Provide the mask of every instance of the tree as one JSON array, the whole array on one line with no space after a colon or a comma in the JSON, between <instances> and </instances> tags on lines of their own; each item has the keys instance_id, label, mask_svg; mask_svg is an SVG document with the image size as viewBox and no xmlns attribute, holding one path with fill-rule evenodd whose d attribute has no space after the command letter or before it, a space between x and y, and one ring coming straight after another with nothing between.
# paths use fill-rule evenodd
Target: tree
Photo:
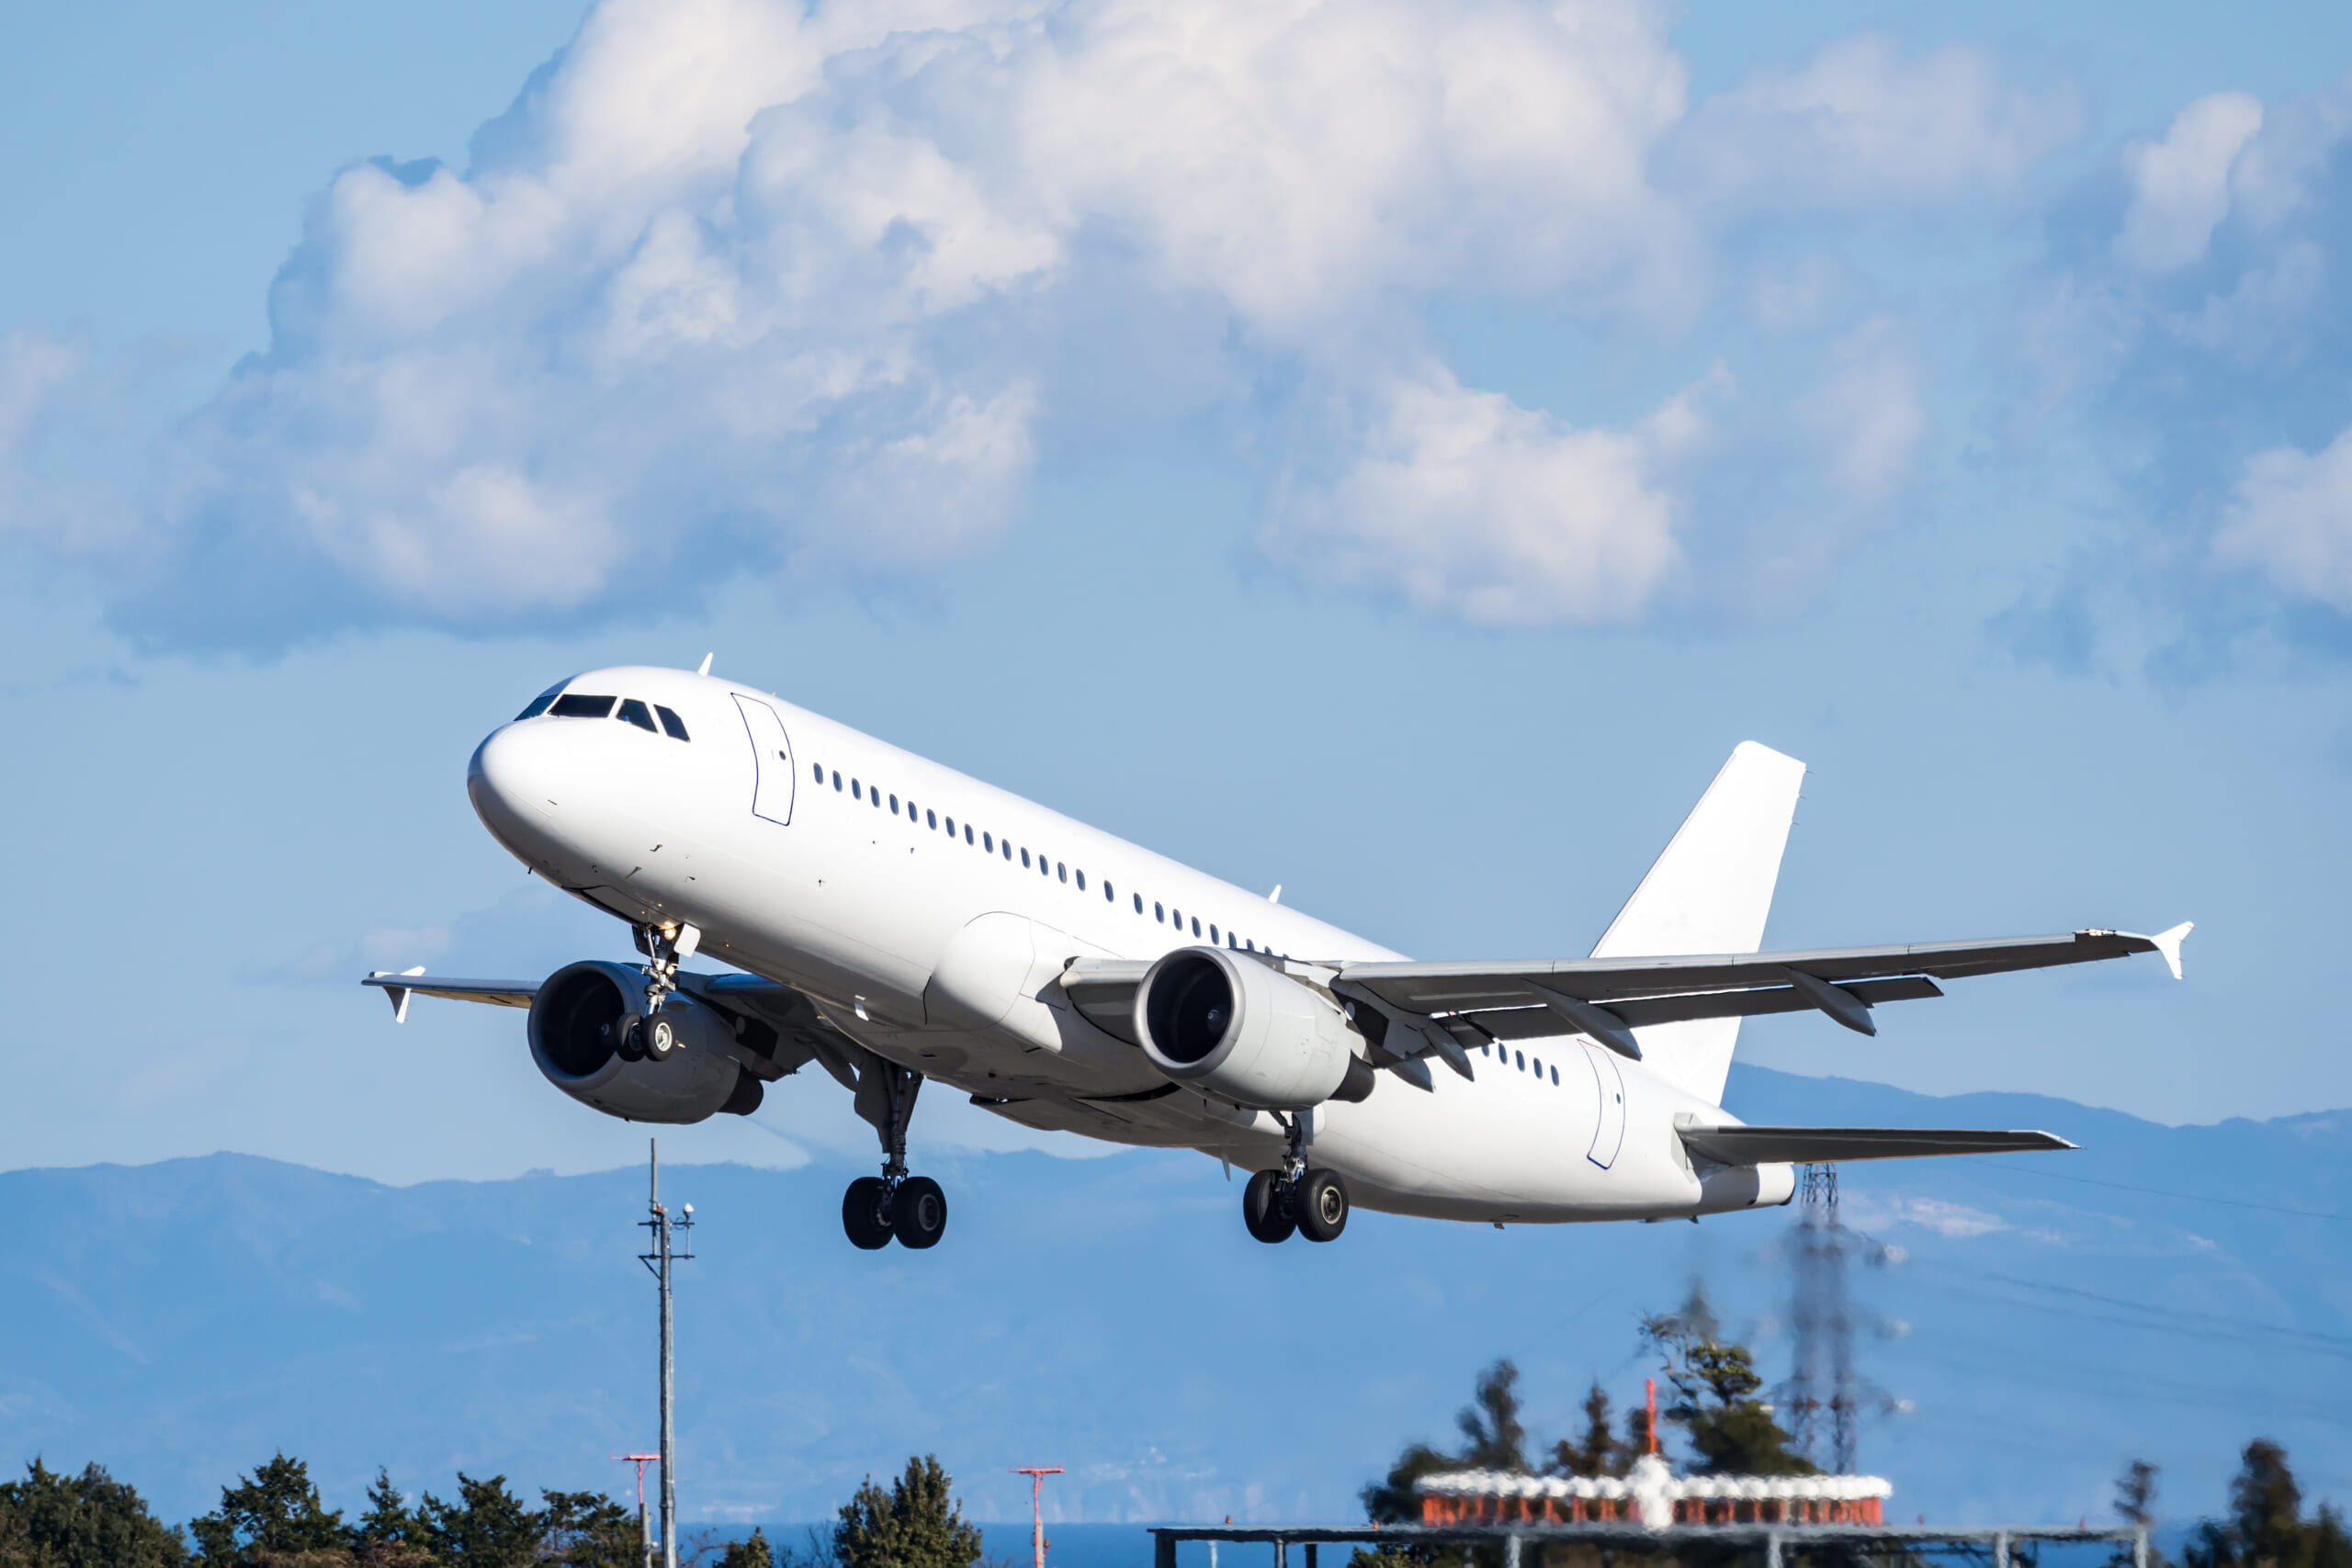
<instances>
[{"instance_id":1,"label":"tree","mask_svg":"<svg viewBox=\"0 0 2352 1568\"><path fill-rule=\"evenodd\" d=\"M2154 1521L2154 1503L2157 1489L2158 1467L2143 1460L2134 1459L2129 1462L2116 1482L2115 1510L2127 1525L2141 1529L2150 1528Z\"/></svg>"},{"instance_id":2,"label":"tree","mask_svg":"<svg viewBox=\"0 0 2352 1568\"><path fill-rule=\"evenodd\" d=\"M1369 1483L1359 1494L1369 1519L1380 1524L1418 1524L1422 1518L1421 1500L1413 1484L1426 1475L1461 1468L1456 1459L1424 1443L1417 1442L1407 1445L1382 1481Z\"/></svg>"},{"instance_id":3,"label":"tree","mask_svg":"<svg viewBox=\"0 0 2352 1568\"><path fill-rule=\"evenodd\" d=\"M1677 1398L1659 1414L1683 1427L1699 1461L1694 1470L1702 1474L1800 1475L1817 1473L1817 1467L1792 1449L1791 1435L1779 1427L1769 1407L1757 1396L1764 1385L1747 1347L1719 1337L1719 1327L1702 1294L1695 1290L1680 1311L1645 1318L1641 1333L1664 1357L1664 1371Z\"/></svg>"},{"instance_id":4,"label":"tree","mask_svg":"<svg viewBox=\"0 0 2352 1568\"><path fill-rule=\"evenodd\" d=\"M368 1508L348 1533L350 1549L355 1562L368 1568L425 1568L435 1561L427 1545L426 1528L421 1516L408 1507L403 1494L392 1483L388 1472L380 1467L367 1494Z\"/></svg>"},{"instance_id":5,"label":"tree","mask_svg":"<svg viewBox=\"0 0 2352 1568\"><path fill-rule=\"evenodd\" d=\"M1530 1468L1524 1453L1525 1435L1517 1387L1520 1372L1511 1359L1498 1359L1479 1375L1474 1389L1475 1404L1457 1413L1457 1424L1468 1443L1458 1461L1461 1467L1525 1474Z\"/></svg>"},{"instance_id":6,"label":"tree","mask_svg":"<svg viewBox=\"0 0 2352 1568\"><path fill-rule=\"evenodd\" d=\"M226 1568L230 1565L287 1565L338 1560L346 1544L340 1511L325 1509L302 1461L279 1453L232 1485L222 1489L220 1507L188 1525L207 1568Z\"/></svg>"},{"instance_id":7,"label":"tree","mask_svg":"<svg viewBox=\"0 0 2352 1568\"><path fill-rule=\"evenodd\" d=\"M909 1460L905 1472L887 1495L867 1476L850 1503L842 1506L833 1537L833 1554L842 1568L967 1568L980 1557L982 1547L979 1529L963 1518L959 1503L951 1496L951 1481L933 1455Z\"/></svg>"},{"instance_id":8,"label":"tree","mask_svg":"<svg viewBox=\"0 0 2352 1568\"><path fill-rule=\"evenodd\" d=\"M2188 1568L2352 1568L2352 1536L2347 1536L2342 1518L2331 1508L2323 1506L2316 1520L2305 1521L2301 1513L2301 1493L2279 1444L2257 1438L2243 1450L2241 1469L2232 1483L2230 1515L2224 1521L2204 1521L2183 1553Z\"/></svg>"},{"instance_id":9,"label":"tree","mask_svg":"<svg viewBox=\"0 0 2352 1568\"><path fill-rule=\"evenodd\" d=\"M544 1520L506 1489L503 1474L480 1482L459 1472L459 1502L447 1504L428 1492L424 1496L421 1510L426 1546L435 1559L459 1568L529 1568L538 1561Z\"/></svg>"},{"instance_id":10,"label":"tree","mask_svg":"<svg viewBox=\"0 0 2352 1568\"><path fill-rule=\"evenodd\" d=\"M718 1568L775 1568L774 1553L761 1529L755 1527L749 1537L740 1541L730 1543L718 1561Z\"/></svg>"},{"instance_id":11,"label":"tree","mask_svg":"<svg viewBox=\"0 0 2352 1568\"><path fill-rule=\"evenodd\" d=\"M1627 1414L1629 1438L1621 1441L1611 1430L1611 1400L1595 1377L1583 1402L1584 1431L1581 1438L1563 1438L1555 1443L1550 1469L1553 1474L1589 1476L1623 1475L1642 1449L1646 1411L1638 1407Z\"/></svg>"},{"instance_id":12,"label":"tree","mask_svg":"<svg viewBox=\"0 0 2352 1568\"><path fill-rule=\"evenodd\" d=\"M91 1462L79 1476L51 1472L36 1458L24 1479L0 1484L0 1564L9 1568L177 1568L187 1558L182 1535L156 1520L133 1487L114 1480L102 1466Z\"/></svg>"},{"instance_id":13,"label":"tree","mask_svg":"<svg viewBox=\"0 0 2352 1568\"><path fill-rule=\"evenodd\" d=\"M637 1568L642 1559L639 1530L635 1512L601 1493L565 1493L542 1490L543 1507L534 1516L539 1544L538 1563L564 1568Z\"/></svg>"}]
</instances>

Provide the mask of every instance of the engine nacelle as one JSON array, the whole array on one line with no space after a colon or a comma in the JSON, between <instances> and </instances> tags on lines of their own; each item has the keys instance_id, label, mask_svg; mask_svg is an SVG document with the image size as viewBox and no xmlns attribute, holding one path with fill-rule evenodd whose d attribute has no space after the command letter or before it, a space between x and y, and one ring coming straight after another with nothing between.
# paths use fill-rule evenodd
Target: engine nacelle
<instances>
[{"instance_id":1,"label":"engine nacelle","mask_svg":"<svg viewBox=\"0 0 2352 1568\"><path fill-rule=\"evenodd\" d=\"M1143 1049L1160 1072L1209 1096L1254 1110L1303 1110L1333 1099L1362 1100L1373 1090L1374 1072L1351 1048L1350 1025L1339 1010L1321 994L1256 960L1204 945L1165 953L1147 973L1136 992L1135 1024Z\"/></svg>"},{"instance_id":2,"label":"engine nacelle","mask_svg":"<svg viewBox=\"0 0 2352 1568\"><path fill-rule=\"evenodd\" d=\"M548 1081L574 1099L609 1115L637 1122L680 1124L698 1122L722 1111L748 1115L763 1098L763 1084L729 1054L734 1033L720 1014L687 995L673 993L662 1005L676 1032L678 1045L664 1060L625 1060L618 1052L628 1025L645 1013L647 978L636 966L590 960L560 968L539 987L529 1012L527 1032L534 1060Z\"/></svg>"}]
</instances>

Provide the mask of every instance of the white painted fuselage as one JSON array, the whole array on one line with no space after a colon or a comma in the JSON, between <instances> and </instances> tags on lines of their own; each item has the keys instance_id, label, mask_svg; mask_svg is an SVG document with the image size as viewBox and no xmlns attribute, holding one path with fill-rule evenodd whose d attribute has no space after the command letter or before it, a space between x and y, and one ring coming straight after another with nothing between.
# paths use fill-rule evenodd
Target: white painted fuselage
<instances>
[{"instance_id":1,"label":"white painted fuselage","mask_svg":"<svg viewBox=\"0 0 2352 1568\"><path fill-rule=\"evenodd\" d=\"M536 873L629 921L698 927L703 954L807 994L831 1025L869 1050L1020 1122L1125 1143L1193 1148L1250 1171L1279 1161L1283 1138L1273 1118L1172 1087L1137 1047L1100 1030L1074 1009L1057 982L1071 958L1152 959L1174 948L1213 944L1316 962L1397 958L1374 942L758 691L723 679L642 666L598 671L568 685L673 710L689 739L616 720L536 716L500 728L475 752L468 787L485 826ZM1677 1116L1730 1124L1721 1110L1589 1042L1563 1036L1471 1053L1475 1080L1438 1068L1429 1091L1384 1071L1368 1100L1328 1102L1312 1112L1311 1161L1343 1174L1361 1206L1439 1218L1527 1222L1673 1217L1785 1201L1791 1183L1787 1166L1696 1172L1674 1128Z\"/></svg>"}]
</instances>

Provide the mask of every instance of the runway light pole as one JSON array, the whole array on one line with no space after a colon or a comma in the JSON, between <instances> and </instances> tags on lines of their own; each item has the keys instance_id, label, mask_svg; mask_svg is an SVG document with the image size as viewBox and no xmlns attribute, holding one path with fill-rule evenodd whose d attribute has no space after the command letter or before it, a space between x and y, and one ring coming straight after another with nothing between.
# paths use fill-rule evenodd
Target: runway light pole
<instances>
[{"instance_id":1,"label":"runway light pole","mask_svg":"<svg viewBox=\"0 0 2352 1568\"><path fill-rule=\"evenodd\" d=\"M1045 1475L1064 1473L1063 1467L1011 1467L1012 1472L1029 1474L1033 1479L1033 1540L1035 1557L1035 1568L1045 1568L1046 1542L1042 1525L1041 1497L1042 1481Z\"/></svg>"},{"instance_id":2,"label":"runway light pole","mask_svg":"<svg viewBox=\"0 0 2352 1568\"><path fill-rule=\"evenodd\" d=\"M658 1280L660 1306L660 1509L663 1568L677 1568L673 1415L673 1264L691 1259L692 1204L684 1205L678 1217L671 1216L658 1199L658 1140L650 1140L649 1219L641 1224L651 1233L651 1251L639 1256Z\"/></svg>"}]
</instances>

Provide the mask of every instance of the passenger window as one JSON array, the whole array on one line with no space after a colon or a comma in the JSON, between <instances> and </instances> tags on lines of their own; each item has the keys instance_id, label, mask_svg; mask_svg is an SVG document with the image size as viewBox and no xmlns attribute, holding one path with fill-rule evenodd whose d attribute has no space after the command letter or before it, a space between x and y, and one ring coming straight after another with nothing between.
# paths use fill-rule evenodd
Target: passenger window
<instances>
[{"instance_id":1,"label":"passenger window","mask_svg":"<svg viewBox=\"0 0 2352 1568\"><path fill-rule=\"evenodd\" d=\"M984 832L981 836L984 852L994 853L994 841L989 834Z\"/></svg>"},{"instance_id":2,"label":"passenger window","mask_svg":"<svg viewBox=\"0 0 2352 1568\"><path fill-rule=\"evenodd\" d=\"M1164 923L1165 919L1163 906L1158 902L1154 902L1153 908L1156 922Z\"/></svg>"},{"instance_id":3,"label":"passenger window","mask_svg":"<svg viewBox=\"0 0 2352 1568\"><path fill-rule=\"evenodd\" d=\"M1027 869L1030 864L1030 852L1024 848L1020 851L1020 863L1023 869Z\"/></svg>"},{"instance_id":4,"label":"passenger window","mask_svg":"<svg viewBox=\"0 0 2352 1568\"><path fill-rule=\"evenodd\" d=\"M1196 916L1191 922L1191 934L1197 939L1201 934L1201 922Z\"/></svg>"},{"instance_id":5,"label":"passenger window","mask_svg":"<svg viewBox=\"0 0 2352 1568\"><path fill-rule=\"evenodd\" d=\"M899 798L893 793L889 797L889 809L894 816L899 812Z\"/></svg>"},{"instance_id":6,"label":"passenger window","mask_svg":"<svg viewBox=\"0 0 2352 1568\"><path fill-rule=\"evenodd\" d=\"M1550 1080L1554 1086L1557 1086L1559 1082L1559 1071L1555 1066L1550 1069Z\"/></svg>"},{"instance_id":7,"label":"passenger window","mask_svg":"<svg viewBox=\"0 0 2352 1568\"><path fill-rule=\"evenodd\" d=\"M1080 870L1075 873L1076 887L1080 891L1084 891L1086 886L1084 873Z\"/></svg>"},{"instance_id":8,"label":"passenger window","mask_svg":"<svg viewBox=\"0 0 2352 1568\"><path fill-rule=\"evenodd\" d=\"M620 703L617 717L639 728L650 733L658 733L658 729L647 705L638 699L626 699Z\"/></svg>"},{"instance_id":9,"label":"passenger window","mask_svg":"<svg viewBox=\"0 0 2352 1568\"><path fill-rule=\"evenodd\" d=\"M1533 1071L1540 1080L1544 1076L1544 1068L1540 1058L1536 1058L1533 1063Z\"/></svg>"},{"instance_id":10,"label":"passenger window","mask_svg":"<svg viewBox=\"0 0 2352 1568\"><path fill-rule=\"evenodd\" d=\"M548 711L555 716L592 718L609 717L616 700L613 695L593 695L571 694L560 697Z\"/></svg>"},{"instance_id":11,"label":"passenger window","mask_svg":"<svg viewBox=\"0 0 2352 1568\"><path fill-rule=\"evenodd\" d=\"M673 738L682 741L690 741L690 737L681 716L669 707L657 705L656 709L665 732Z\"/></svg>"},{"instance_id":12,"label":"passenger window","mask_svg":"<svg viewBox=\"0 0 2352 1568\"><path fill-rule=\"evenodd\" d=\"M883 794L878 788L874 791L868 793L868 798L871 805L876 808L880 808L883 803ZM895 796L891 797L895 804Z\"/></svg>"},{"instance_id":13,"label":"passenger window","mask_svg":"<svg viewBox=\"0 0 2352 1568\"><path fill-rule=\"evenodd\" d=\"M1178 929L1181 934L1184 920L1180 911L1171 908L1170 913L1172 922Z\"/></svg>"},{"instance_id":14,"label":"passenger window","mask_svg":"<svg viewBox=\"0 0 2352 1568\"><path fill-rule=\"evenodd\" d=\"M1213 921L1208 929L1210 942L1214 944L1220 940L1217 927Z\"/></svg>"},{"instance_id":15,"label":"passenger window","mask_svg":"<svg viewBox=\"0 0 2352 1568\"><path fill-rule=\"evenodd\" d=\"M851 790L854 799L863 799L862 786L859 781L853 778L851 784Z\"/></svg>"},{"instance_id":16,"label":"passenger window","mask_svg":"<svg viewBox=\"0 0 2352 1568\"><path fill-rule=\"evenodd\" d=\"M1056 862L1056 872L1057 880L1068 882L1067 869L1063 863Z\"/></svg>"},{"instance_id":17,"label":"passenger window","mask_svg":"<svg viewBox=\"0 0 2352 1568\"><path fill-rule=\"evenodd\" d=\"M963 837L968 846L972 841L973 831L967 823L963 830Z\"/></svg>"},{"instance_id":18,"label":"passenger window","mask_svg":"<svg viewBox=\"0 0 2352 1568\"><path fill-rule=\"evenodd\" d=\"M932 830L937 830L938 825L938 819L935 812L926 811L926 827ZM952 823L950 830L952 834Z\"/></svg>"},{"instance_id":19,"label":"passenger window","mask_svg":"<svg viewBox=\"0 0 2352 1568\"><path fill-rule=\"evenodd\" d=\"M1517 1067L1523 1072L1526 1068L1526 1062L1523 1053L1517 1053Z\"/></svg>"},{"instance_id":20,"label":"passenger window","mask_svg":"<svg viewBox=\"0 0 2352 1568\"><path fill-rule=\"evenodd\" d=\"M822 764L815 764L814 769L814 779L820 786L825 783L826 773Z\"/></svg>"},{"instance_id":21,"label":"passenger window","mask_svg":"<svg viewBox=\"0 0 2352 1568\"><path fill-rule=\"evenodd\" d=\"M517 716L515 722L537 716L545 712L568 682L567 681L556 684L539 694Z\"/></svg>"},{"instance_id":22,"label":"passenger window","mask_svg":"<svg viewBox=\"0 0 2352 1568\"><path fill-rule=\"evenodd\" d=\"M837 770L832 773L831 779L832 787L838 792L842 788L842 776Z\"/></svg>"},{"instance_id":23,"label":"passenger window","mask_svg":"<svg viewBox=\"0 0 2352 1568\"><path fill-rule=\"evenodd\" d=\"M1133 896L1134 909L1139 916L1142 911L1143 902L1139 894Z\"/></svg>"},{"instance_id":24,"label":"passenger window","mask_svg":"<svg viewBox=\"0 0 2352 1568\"><path fill-rule=\"evenodd\" d=\"M1008 863L1012 861L1013 853L1013 847L1009 840L1001 841L1000 849L1001 855Z\"/></svg>"}]
</instances>

